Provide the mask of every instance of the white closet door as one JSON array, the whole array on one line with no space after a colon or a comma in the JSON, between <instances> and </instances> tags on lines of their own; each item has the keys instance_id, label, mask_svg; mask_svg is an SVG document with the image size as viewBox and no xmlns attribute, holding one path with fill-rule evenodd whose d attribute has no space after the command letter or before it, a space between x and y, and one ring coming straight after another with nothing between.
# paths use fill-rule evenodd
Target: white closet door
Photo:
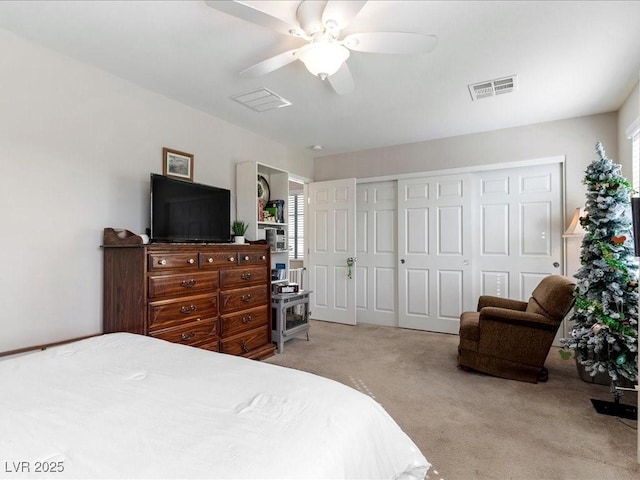
<instances>
[{"instance_id":1,"label":"white closet door","mask_svg":"<svg viewBox=\"0 0 640 480\"><path fill-rule=\"evenodd\" d=\"M479 193L477 212L479 220L478 243L479 248L474 263L474 269L478 285L478 293L519 299L527 302L532 291L542 278L550 274L562 274L562 197L560 164L548 164L530 167L477 173Z\"/></svg>"},{"instance_id":2,"label":"white closet door","mask_svg":"<svg viewBox=\"0 0 640 480\"><path fill-rule=\"evenodd\" d=\"M398 322L401 327L448 333L457 333L459 329L459 316L462 311L471 307L473 301L471 265L472 225L471 209L473 196L471 175L449 175L427 178L405 179L398 181Z\"/></svg>"},{"instance_id":3,"label":"white closet door","mask_svg":"<svg viewBox=\"0 0 640 480\"><path fill-rule=\"evenodd\" d=\"M350 270L347 264L349 258L356 259L355 227L356 183L354 178L334 181L310 183L308 190L309 196L308 213L308 260L309 270L308 275L309 289L313 291L310 297L311 318L316 319L356 325L356 279L355 264Z\"/></svg>"},{"instance_id":4,"label":"white closet door","mask_svg":"<svg viewBox=\"0 0 640 480\"><path fill-rule=\"evenodd\" d=\"M562 274L562 171L559 163L473 173L457 176L441 176L418 179L400 180L398 186L398 235L399 254L398 277L398 304L399 326L448 333L458 333L460 312L476 309L478 296L485 294L526 300L542 278L550 274Z\"/></svg>"},{"instance_id":5,"label":"white closet door","mask_svg":"<svg viewBox=\"0 0 640 480\"><path fill-rule=\"evenodd\" d=\"M396 279L397 251L396 247L397 229L397 181L357 184L356 221L357 267L356 297L358 322L389 326L397 326L397 294Z\"/></svg>"}]
</instances>

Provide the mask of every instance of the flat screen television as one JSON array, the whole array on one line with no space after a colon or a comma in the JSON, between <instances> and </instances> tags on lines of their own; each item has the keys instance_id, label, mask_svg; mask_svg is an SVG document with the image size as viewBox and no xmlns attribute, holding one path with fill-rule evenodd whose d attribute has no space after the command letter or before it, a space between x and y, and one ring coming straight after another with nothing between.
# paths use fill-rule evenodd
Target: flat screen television
<instances>
[{"instance_id":1,"label":"flat screen television","mask_svg":"<svg viewBox=\"0 0 640 480\"><path fill-rule=\"evenodd\" d=\"M151 173L151 221L150 236L152 242L191 243L228 243L231 239L230 198L231 190L171 178L161 175Z\"/></svg>"}]
</instances>

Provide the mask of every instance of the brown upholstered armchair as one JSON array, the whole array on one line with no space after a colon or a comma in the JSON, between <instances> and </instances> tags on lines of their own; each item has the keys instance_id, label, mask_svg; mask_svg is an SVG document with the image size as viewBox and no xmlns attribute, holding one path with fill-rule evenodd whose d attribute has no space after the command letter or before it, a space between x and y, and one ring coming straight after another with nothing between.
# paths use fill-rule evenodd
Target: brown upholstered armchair
<instances>
[{"instance_id":1,"label":"brown upholstered armchair","mask_svg":"<svg viewBox=\"0 0 640 480\"><path fill-rule=\"evenodd\" d=\"M505 378L534 383L547 380L548 372L544 364L560 323L573 305L575 283L567 277L558 275L551 275L544 278L534 290L529 302L491 296L480 296L476 312L465 312L461 315L458 363L462 368L474 370Z\"/></svg>"}]
</instances>

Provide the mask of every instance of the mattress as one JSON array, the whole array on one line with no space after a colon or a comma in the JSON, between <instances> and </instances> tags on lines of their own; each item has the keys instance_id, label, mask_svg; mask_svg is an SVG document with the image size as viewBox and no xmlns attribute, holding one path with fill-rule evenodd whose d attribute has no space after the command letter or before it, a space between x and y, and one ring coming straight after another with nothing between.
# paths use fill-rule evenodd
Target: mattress
<instances>
[{"instance_id":1,"label":"mattress","mask_svg":"<svg viewBox=\"0 0 640 480\"><path fill-rule=\"evenodd\" d=\"M375 400L343 384L305 372L126 333L112 333L0 361L0 478L87 478L334 479L340 478L387 479L424 479L430 465L414 443Z\"/></svg>"}]
</instances>

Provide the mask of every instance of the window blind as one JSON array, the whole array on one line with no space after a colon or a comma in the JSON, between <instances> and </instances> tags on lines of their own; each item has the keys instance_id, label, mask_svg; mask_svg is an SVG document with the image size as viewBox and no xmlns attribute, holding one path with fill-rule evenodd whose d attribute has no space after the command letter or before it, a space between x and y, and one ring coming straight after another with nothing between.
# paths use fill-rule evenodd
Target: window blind
<instances>
[{"instance_id":1,"label":"window blind","mask_svg":"<svg viewBox=\"0 0 640 480\"><path fill-rule=\"evenodd\" d=\"M289 256L290 259L302 259L304 256L304 194L293 194L288 197L288 234Z\"/></svg>"}]
</instances>

